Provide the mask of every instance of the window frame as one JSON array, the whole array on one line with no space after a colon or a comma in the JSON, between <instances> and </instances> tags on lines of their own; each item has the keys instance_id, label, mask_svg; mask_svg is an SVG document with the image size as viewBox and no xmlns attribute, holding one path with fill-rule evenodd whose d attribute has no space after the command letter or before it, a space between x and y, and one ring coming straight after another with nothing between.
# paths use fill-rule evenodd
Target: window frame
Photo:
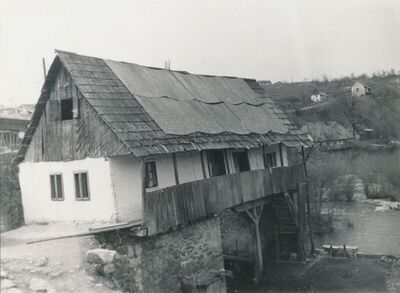
<instances>
[{"instance_id":1,"label":"window frame","mask_svg":"<svg viewBox=\"0 0 400 293\"><path fill-rule=\"evenodd\" d=\"M58 173L51 173L49 174L50 184L50 197L52 201L64 201L65 199L64 194L63 177L61 172L56 172ZM61 198L58 193L59 191L57 181L57 176L60 176L61 180L60 179L61 193ZM52 189L53 191L52 185L54 181L54 189L56 193L56 197L53 197Z\"/></svg>"},{"instance_id":2,"label":"window frame","mask_svg":"<svg viewBox=\"0 0 400 293\"><path fill-rule=\"evenodd\" d=\"M159 183L157 171L157 165L155 160L147 160L144 162L145 166L144 170L145 172L145 189L153 189L159 187ZM154 176L153 180L155 185L149 186L149 170L148 166L152 164L154 166L153 171L154 169Z\"/></svg>"},{"instance_id":3,"label":"window frame","mask_svg":"<svg viewBox=\"0 0 400 293\"><path fill-rule=\"evenodd\" d=\"M278 167L277 160L277 153L278 152L274 151L263 152L263 157L265 169L273 168ZM273 156L272 162L273 160L274 165L272 166L267 165L268 162L267 157L268 155L272 155Z\"/></svg>"},{"instance_id":4,"label":"window frame","mask_svg":"<svg viewBox=\"0 0 400 293\"><path fill-rule=\"evenodd\" d=\"M208 174L210 178L213 177L224 176L229 174L229 167L227 158L226 153L224 149L209 149L211 150L206 150L206 160L207 164ZM210 157L211 152L221 152L221 157L223 161L223 165L222 165L224 170L224 174L222 174L216 175L212 174L211 162Z\"/></svg>"},{"instance_id":5,"label":"window frame","mask_svg":"<svg viewBox=\"0 0 400 293\"><path fill-rule=\"evenodd\" d=\"M246 172L251 171L250 161L248 153L248 150L246 149L240 150L240 149L238 150L233 150L231 153L233 165L234 171L236 173ZM249 169L245 171L237 170L236 169L235 158L235 154L244 154L246 157L246 164L248 168ZM240 169L240 164L238 161L238 165Z\"/></svg>"},{"instance_id":6,"label":"window frame","mask_svg":"<svg viewBox=\"0 0 400 293\"><path fill-rule=\"evenodd\" d=\"M88 172L87 170L83 170L79 171L75 171L73 172L74 182L75 200L78 201L90 201L91 197L90 196L90 188ZM83 197L82 194L82 189L83 191L82 184L81 174L86 174L86 183L87 197ZM78 183L80 195L80 197L79 198L77 192L76 179L76 175L78 175Z\"/></svg>"},{"instance_id":7,"label":"window frame","mask_svg":"<svg viewBox=\"0 0 400 293\"><path fill-rule=\"evenodd\" d=\"M75 115L74 110L74 101L73 97L69 97L67 98L61 99L60 102L61 117L61 121L66 121L73 120ZM63 108L63 104L67 102L68 101L70 101L70 106L71 108L69 112L68 112L64 112ZM68 113L68 118L62 117L67 115L67 113Z\"/></svg>"}]
</instances>

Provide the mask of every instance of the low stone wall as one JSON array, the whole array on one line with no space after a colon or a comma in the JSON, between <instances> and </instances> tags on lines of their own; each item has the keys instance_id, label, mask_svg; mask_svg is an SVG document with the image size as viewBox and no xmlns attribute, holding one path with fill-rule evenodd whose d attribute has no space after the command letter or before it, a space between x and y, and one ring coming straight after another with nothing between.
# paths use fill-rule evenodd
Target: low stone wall
<instances>
[{"instance_id":1,"label":"low stone wall","mask_svg":"<svg viewBox=\"0 0 400 293\"><path fill-rule=\"evenodd\" d=\"M118 252L111 265L102 266L102 273L114 281L118 287L125 291L132 292L181 292L183 281L191 278L196 279L197 276L207 275L211 272L218 272L224 270L221 240L220 222L218 217L213 217L165 234L143 238L129 236L128 232L116 232L98 235L97 239L104 248L112 249ZM222 277L222 288L220 292L225 292L225 285Z\"/></svg>"},{"instance_id":2,"label":"low stone wall","mask_svg":"<svg viewBox=\"0 0 400 293\"><path fill-rule=\"evenodd\" d=\"M254 259L255 252L253 227L251 222L247 215L243 212L237 212L228 209L220 213L221 225L222 245L224 254L229 255Z\"/></svg>"},{"instance_id":3,"label":"low stone wall","mask_svg":"<svg viewBox=\"0 0 400 293\"><path fill-rule=\"evenodd\" d=\"M255 241L254 228L252 223L245 212L238 212L231 210L225 210L219 215L221 220L221 229L223 253L229 255L247 258L254 259L255 255ZM273 223L274 223L272 207L270 204L264 205L263 213L260 220L260 235L263 248L263 255L264 259L271 258L273 254L274 236Z\"/></svg>"}]
</instances>

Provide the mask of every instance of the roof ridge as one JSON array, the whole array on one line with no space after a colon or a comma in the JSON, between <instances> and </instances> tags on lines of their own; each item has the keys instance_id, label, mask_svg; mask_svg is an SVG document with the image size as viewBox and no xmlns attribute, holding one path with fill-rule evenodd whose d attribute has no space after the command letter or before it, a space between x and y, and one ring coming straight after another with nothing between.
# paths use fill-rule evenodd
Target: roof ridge
<instances>
[{"instance_id":1,"label":"roof ridge","mask_svg":"<svg viewBox=\"0 0 400 293\"><path fill-rule=\"evenodd\" d=\"M80 54L73 52L56 49L55 50L56 54L62 53L63 54L70 54L83 57L90 58L99 59L104 61L106 60L114 62L131 64L142 67L154 70L159 70L173 72L184 74L195 75L207 77L219 77L235 79L252 80L256 81L256 79L254 78L242 77L235 76L217 75L204 74L198 73L194 73L184 70L179 70L167 69L160 67L143 65L133 62L123 61L119 61L107 58L98 57Z\"/></svg>"}]
</instances>

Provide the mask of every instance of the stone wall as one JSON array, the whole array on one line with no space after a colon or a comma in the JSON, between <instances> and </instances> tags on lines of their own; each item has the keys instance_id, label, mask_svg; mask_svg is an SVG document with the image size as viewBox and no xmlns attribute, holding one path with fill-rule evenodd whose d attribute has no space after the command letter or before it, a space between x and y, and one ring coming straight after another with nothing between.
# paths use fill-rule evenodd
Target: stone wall
<instances>
[{"instance_id":1,"label":"stone wall","mask_svg":"<svg viewBox=\"0 0 400 293\"><path fill-rule=\"evenodd\" d=\"M96 236L102 247L116 250L119 253L114 262L114 267L109 271L104 267L103 273L115 282L118 287L129 292L181 292L183 280L195 276L203 276L213 272L224 270L221 240L220 222L218 217L213 217L165 234L143 238L133 237L124 232L103 234ZM225 291L225 285L221 292Z\"/></svg>"},{"instance_id":2,"label":"stone wall","mask_svg":"<svg viewBox=\"0 0 400 293\"><path fill-rule=\"evenodd\" d=\"M238 212L231 210L225 210L220 214L221 224L221 229L223 252L224 254L254 259L255 253L255 242L254 227L251 221L245 212ZM263 255L265 259L272 257L274 241L273 225L274 221L272 208L270 204L264 205L264 207L259 226L260 230L261 241L263 246Z\"/></svg>"}]
</instances>

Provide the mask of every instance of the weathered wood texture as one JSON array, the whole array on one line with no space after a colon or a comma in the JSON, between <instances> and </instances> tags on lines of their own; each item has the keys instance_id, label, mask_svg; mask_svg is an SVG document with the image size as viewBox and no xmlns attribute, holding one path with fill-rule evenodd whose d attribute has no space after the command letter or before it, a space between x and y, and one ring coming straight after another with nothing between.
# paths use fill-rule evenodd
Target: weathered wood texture
<instances>
[{"instance_id":1,"label":"weathered wood texture","mask_svg":"<svg viewBox=\"0 0 400 293\"><path fill-rule=\"evenodd\" d=\"M306 184L304 183L300 183L298 187L297 202L298 212L297 217L298 215L298 242L297 240L298 248L298 252L297 256L299 260L304 260L305 256L305 242L306 220Z\"/></svg>"},{"instance_id":2,"label":"weathered wood texture","mask_svg":"<svg viewBox=\"0 0 400 293\"><path fill-rule=\"evenodd\" d=\"M237 206L247 202L262 199L272 194L275 194L298 189L298 184L305 181L303 165L299 164L294 166L277 168L273 168L269 170L257 170L216 177L185 183L155 191L147 192L144 199L144 212L145 224L148 229L148 234L153 234L165 232L172 228L221 211L228 208Z\"/></svg>"},{"instance_id":3,"label":"weathered wood texture","mask_svg":"<svg viewBox=\"0 0 400 293\"><path fill-rule=\"evenodd\" d=\"M88 157L100 157L118 153L119 154L130 154L129 150L119 142L115 134L102 120L100 116L86 100L82 98L81 93L64 67L61 66L49 95L44 111L34 133L29 135L33 135L30 145L25 156L25 161L31 161L35 162L46 161L68 161L87 158ZM61 100L72 98L75 111L75 119L67 120L61 120Z\"/></svg>"}]
</instances>

